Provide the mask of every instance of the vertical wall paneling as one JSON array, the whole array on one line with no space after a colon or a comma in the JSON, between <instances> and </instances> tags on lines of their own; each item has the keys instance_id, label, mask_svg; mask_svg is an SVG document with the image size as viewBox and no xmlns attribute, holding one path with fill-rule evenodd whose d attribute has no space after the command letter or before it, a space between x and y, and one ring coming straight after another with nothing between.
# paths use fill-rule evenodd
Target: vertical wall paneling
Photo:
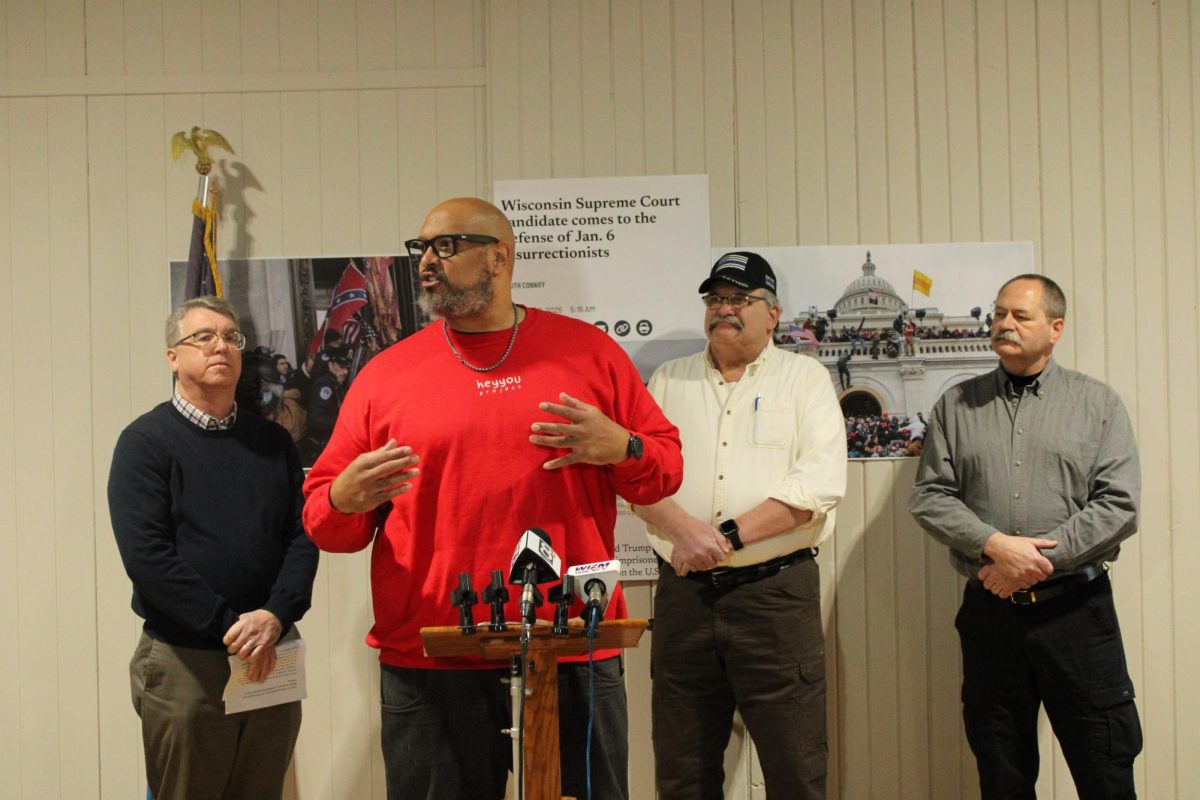
<instances>
[{"instance_id":1,"label":"vertical wall paneling","mask_svg":"<svg viewBox=\"0 0 1200 800\"><path fill-rule=\"evenodd\" d=\"M1129 324L1138 332L1135 369L1137 377L1137 427L1141 451L1160 453L1160 457L1142 459L1143 488L1139 538L1142 578L1144 681L1137 687L1147 728L1142 766L1148 796L1175 796L1178 787L1175 781L1175 753L1169 742L1175 725L1173 624L1171 587L1170 474L1168 468L1172 435L1168 423L1166 331L1168 318L1164 311L1168 298L1164 263L1162 82L1159 62L1161 51L1159 7L1145 1L1130 4L1134 259L1138 265L1132 307L1125 310Z\"/></svg>"},{"instance_id":2,"label":"vertical wall paneling","mask_svg":"<svg viewBox=\"0 0 1200 800\"><path fill-rule=\"evenodd\" d=\"M115 2L88 2L86 17L88 21L84 32L85 42L86 66L89 76L118 76L125 73L125 9Z\"/></svg>"},{"instance_id":3,"label":"vertical wall paneling","mask_svg":"<svg viewBox=\"0 0 1200 800\"><path fill-rule=\"evenodd\" d=\"M793 13L794 54L796 126L796 170L798 227L797 244L824 244L830 242L831 228L829 216L828 160L826 110L824 38L823 14L820 0L796 0Z\"/></svg>"},{"instance_id":4,"label":"vertical wall paneling","mask_svg":"<svg viewBox=\"0 0 1200 800\"><path fill-rule=\"evenodd\" d=\"M7 44L9 60L8 70L10 76L41 76L46 74L46 30L47 22L44 9L39 3L7 3L7 23L9 27L9 36Z\"/></svg>"},{"instance_id":5,"label":"vertical wall paneling","mask_svg":"<svg viewBox=\"0 0 1200 800\"><path fill-rule=\"evenodd\" d=\"M240 51L239 56L242 70L248 73L266 73L279 71L281 67L280 0L256 0L252 2L240 3L238 24ZM397 45L394 41L389 41L387 52L393 51Z\"/></svg>"},{"instance_id":6,"label":"vertical wall paneling","mask_svg":"<svg viewBox=\"0 0 1200 800\"><path fill-rule=\"evenodd\" d=\"M740 241L739 217L736 199L736 111L733 68L734 59L731 27L732 11L729 0L703 0L703 48L705 59L703 71L704 107L705 170L709 177L710 220L712 243L717 244L734 244Z\"/></svg>"},{"instance_id":7,"label":"vertical wall paneling","mask_svg":"<svg viewBox=\"0 0 1200 800\"><path fill-rule=\"evenodd\" d=\"M397 128L400 134L398 144L398 162L401 179L399 209L400 241L416 236L425 215L442 198L439 194L437 160L429 155L438 151L438 128L432 124L413 124L422 119L434 120L436 90L424 89L399 91Z\"/></svg>"},{"instance_id":8,"label":"vertical wall paneling","mask_svg":"<svg viewBox=\"0 0 1200 800\"><path fill-rule=\"evenodd\" d=\"M96 696L97 688L96 581L94 508L79 499L95 493L90 443L91 420L91 383L81 365L90 362L95 352L91 335L88 257L87 149L80 146L80 132L86 129L85 101L78 97L50 99L47 110L47 150L55 155L47 161L50 304L48 309L51 361L53 493L54 554L58 587L56 621L58 656L58 737L61 748L59 767L61 796L84 797L95 794L100 766Z\"/></svg>"},{"instance_id":9,"label":"vertical wall paneling","mask_svg":"<svg viewBox=\"0 0 1200 800\"><path fill-rule=\"evenodd\" d=\"M766 198L770 155L767 149L767 119L766 74L769 69L762 44L764 37L762 4L735 3L733 7L734 93L735 101L737 177L736 189L739 194ZM746 205L738 208L739 242L770 242L767 214L762 213L746 213Z\"/></svg>"},{"instance_id":10,"label":"vertical wall paneling","mask_svg":"<svg viewBox=\"0 0 1200 800\"><path fill-rule=\"evenodd\" d=\"M887 511L893 523L896 630L895 670L897 683L896 736L899 762L898 796L906 800L924 800L931 797L930 754L933 748L928 724L929 694L925 664L934 659L953 664L957 662L957 653L952 650L935 651L929 647L926 623L927 614L926 573L939 565L928 565L925 555L925 534L907 512L908 490L917 474L915 460L893 462L890 505Z\"/></svg>"},{"instance_id":11,"label":"vertical wall paneling","mask_svg":"<svg viewBox=\"0 0 1200 800\"><path fill-rule=\"evenodd\" d=\"M342 71L355 69L357 65L357 20L355 14L348 11L346 3L342 0L317 0L318 65L321 71Z\"/></svg>"},{"instance_id":12,"label":"vertical wall paneling","mask_svg":"<svg viewBox=\"0 0 1200 800\"><path fill-rule=\"evenodd\" d=\"M669 0L643 0L641 20L642 39L643 95L645 130L644 136L645 170L648 175L677 173L674 156L674 112L672 97L674 77L671 70L674 48L671 19L673 3Z\"/></svg>"},{"instance_id":13,"label":"vertical wall paneling","mask_svg":"<svg viewBox=\"0 0 1200 800\"><path fill-rule=\"evenodd\" d=\"M191 0L161 0L161 44L154 45L162 60L161 72L173 75L195 75L203 72L205 62L204 17L204 7L202 3ZM142 27L135 16L131 27Z\"/></svg>"},{"instance_id":14,"label":"vertical wall paneling","mask_svg":"<svg viewBox=\"0 0 1200 800\"><path fill-rule=\"evenodd\" d=\"M315 66L321 69L325 68L321 60L321 50L324 45L319 32L319 18L318 0L279 0L279 5L277 22L280 47L280 72L297 72L311 69Z\"/></svg>"},{"instance_id":15,"label":"vertical wall paneling","mask_svg":"<svg viewBox=\"0 0 1200 800\"><path fill-rule=\"evenodd\" d=\"M550 3L549 12L549 104L551 111L550 173L555 176L580 176L584 174L584 140L583 107L591 101L584 92L581 44L584 35L581 24L581 3L577 0Z\"/></svg>"},{"instance_id":16,"label":"vertical wall paneling","mask_svg":"<svg viewBox=\"0 0 1200 800\"><path fill-rule=\"evenodd\" d=\"M898 607L896 593L896 553L901 544L896 540L895 521L892 511L892 461L867 463L863 484L865 519L862 542L864 572L866 645L865 650L867 677L864 695L870 756L870 795L878 796L902 784L900 778L898 710L897 638L901 627L902 614L909 610Z\"/></svg>"},{"instance_id":17,"label":"vertical wall paneling","mask_svg":"<svg viewBox=\"0 0 1200 800\"><path fill-rule=\"evenodd\" d=\"M834 601L836 605L834 639L829 651L833 654L837 684L837 724L839 736L836 744L839 791L843 797L866 797L870 795L872 765L869 738L849 734L869 729L867 621L867 581L863 543L841 538L837 546L832 570L836 577ZM854 465L849 471L845 498L838 510L838 529L863 531L868 523L869 510L866 505L867 465Z\"/></svg>"},{"instance_id":18,"label":"vertical wall paneling","mask_svg":"<svg viewBox=\"0 0 1200 800\"><path fill-rule=\"evenodd\" d=\"M14 416L20 423L15 432L13 453L20 455L21 467L15 476L16 502L16 557L21 614L17 634L21 680L20 717L22 723L21 788L25 796L58 796L60 789L59 773L62 744L58 737L59 705L58 672L58 576L55 556L57 531L45 512L45 487L54 486L52 371L40 348L15 348L12 368L21 378L21 390L15 395ZM21 272L21 301L12 305L13 332L20 336L35 336L44 329L44 315L51 306L49 264L47 99L12 100L9 129L15 157L11 165L11 179L21 201L12 204L11 248L26 267Z\"/></svg>"},{"instance_id":19,"label":"vertical wall paneling","mask_svg":"<svg viewBox=\"0 0 1200 800\"><path fill-rule=\"evenodd\" d=\"M0 5L0 76L6 77L12 74L9 63L9 37L11 28L8 22L7 7L7 1Z\"/></svg>"},{"instance_id":20,"label":"vertical wall paneling","mask_svg":"<svg viewBox=\"0 0 1200 800\"><path fill-rule=\"evenodd\" d=\"M355 47L358 70L388 70L395 68L398 52L418 43L409 41L407 37L400 39L395 38L397 4L395 0L356 0L356 35Z\"/></svg>"},{"instance_id":21,"label":"vertical wall paneling","mask_svg":"<svg viewBox=\"0 0 1200 800\"><path fill-rule=\"evenodd\" d=\"M241 40L239 0L201 0L202 23L199 31L203 47L202 55L203 71L207 73L236 73L244 71L241 62L242 44Z\"/></svg>"},{"instance_id":22,"label":"vertical wall paneling","mask_svg":"<svg viewBox=\"0 0 1200 800\"><path fill-rule=\"evenodd\" d=\"M695 8L682 12L678 10L672 14L672 28L670 38L672 45L672 88L671 97L673 125L673 148L675 169L680 174L703 174L705 170L704 108L705 104L704 77L705 54L704 39L704 17Z\"/></svg>"},{"instance_id":23,"label":"vertical wall paneling","mask_svg":"<svg viewBox=\"0 0 1200 800\"><path fill-rule=\"evenodd\" d=\"M1032 240L1035 244L1037 265L1041 266L1041 201L1038 111L1038 72L1036 38L1037 33L1035 3L1030 0L1012 0L1008 5L1007 27L1008 59L1009 167L1011 171L1012 209L1012 238L1019 241Z\"/></svg>"},{"instance_id":24,"label":"vertical wall paneling","mask_svg":"<svg viewBox=\"0 0 1200 800\"><path fill-rule=\"evenodd\" d=\"M918 193L917 132L915 108L913 102L914 63L913 20L910 8L903 4L883 3L883 35L886 118L886 201L888 220L885 239L892 242L914 242L919 239L920 231Z\"/></svg>"},{"instance_id":25,"label":"vertical wall paneling","mask_svg":"<svg viewBox=\"0 0 1200 800\"><path fill-rule=\"evenodd\" d=\"M206 113L204 96L200 94L173 94L162 97L162 139L148 145L168 164L164 172L164 192L166 207L161 210L167 260L185 261L188 257L192 227L192 202L197 197L198 175L195 170L196 161L189 151L174 161L169 140L177 132L189 132L193 126L212 127L231 139L230 143L240 151L240 132L227 130L226 120L210 119ZM224 192L226 182L224 165L219 162L215 169L218 184ZM229 232L221 219L218 225L218 248L228 239ZM214 156L229 156L222 151L213 149Z\"/></svg>"},{"instance_id":26,"label":"vertical wall paneling","mask_svg":"<svg viewBox=\"0 0 1200 800\"><path fill-rule=\"evenodd\" d=\"M888 241L888 209L890 199L888 181L888 108L886 93L885 53L889 45L884 36L882 4L876 0L853 3L853 88L857 173L858 241Z\"/></svg>"},{"instance_id":27,"label":"vertical wall paneling","mask_svg":"<svg viewBox=\"0 0 1200 800\"><path fill-rule=\"evenodd\" d=\"M1102 113L1099 38L1099 9L1095 6L1067 4L1066 67L1068 74L1070 182L1071 208L1071 251L1065 255L1073 260L1073 287L1070 295L1072 312L1068 326L1075 355L1074 367L1088 374L1106 380L1104 338L1094 334L1105 329L1104 299L1107 267L1103 246L1103 184L1101 122Z\"/></svg>"},{"instance_id":28,"label":"vertical wall paneling","mask_svg":"<svg viewBox=\"0 0 1200 800\"><path fill-rule=\"evenodd\" d=\"M21 797L21 685L19 624L22 598L19 592L16 484L18 461L16 457L16 381L0 379L0 469L0 589L11 601L0 605L0 637L11 645L0 649L0 674L7 679L0 681L0 717L8 722L0 728L0 794L6 797ZM14 352L17 339L13 322L13 309L17 299L12 241L13 227L12 208L19 200L16 186L11 179L11 166L14 155L9 126L12 101L0 99L0 335L0 375L15 376Z\"/></svg>"},{"instance_id":29,"label":"vertical wall paneling","mask_svg":"<svg viewBox=\"0 0 1200 800\"><path fill-rule=\"evenodd\" d=\"M1010 239L1012 198L1009 168L1009 151L1010 147L1007 30L1006 10L1003 3L976 3L976 30L980 33L977 38L979 139L980 159L980 203L981 237L984 241L1002 241Z\"/></svg>"},{"instance_id":30,"label":"vertical wall paneling","mask_svg":"<svg viewBox=\"0 0 1200 800\"><path fill-rule=\"evenodd\" d=\"M851 4L827 0L823 6L823 26L827 175L827 194L829 205L829 244L855 243L860 240L858 194L858 134L855 112L855 49L853 25L854 10Z\"/></svg>"},{"instance_id":31,"label":"vertical wall paneling","mask_svg":"<svg viewBox=\"0 0 1200 800\"><path fill-rule=\"evenodd\" d=\"M921 221L921 241L938 242L951 240L948 154L949 150L947 118L945 40L942 0L914 0L915 99L919 158L919 201Z\"/></svg>"},{"instance_id":32,"label":"vertical wall paneling","mask_svg":"<svg viewBox=\"0 0 1200 800\"><path fill-rule=\"evenodd\" d=\"M360 224L361 212L359 128L362 123L358 116L358 100L355 93L347 91L322 92L319 96L320 193L321 251L331 254L350 254L360 252Z\"/></svg>"},{"instance_id":33,"label":"vertical wall paneling","mask_svg":"<svg viewBox=\"0 0 1200 800\"><path fill-rule=\"evenodd\" d=\"M651 684L641 677L649 674L652 634L648 632L643 637L638 647L625 651L625 665L629 723L629 780L631 797L653 798L655 793L653 746L651 735ZM630 618L653 618L653 583L649 582L627 583L623 586Z\"/></svg>"},{"instance_id":34,"label":"vertical wall paneling","mask_svg":"<svg viewBox=\"0 0 1200 800\"><path fill-rule=\"evenodd\" d=\"M621 21L611 28L612 63L614 110L615 171L617 175L645 175L645 124L643 47L640 0L609 0L612 18Z\"/></svg>"},{"instance_id":35,"label":"vertical wall paneling","mask_svg":"<svg viewBox=\"0 0 1200 800\"><path fill-rule=\"evenodd\" d=\"M1192 399L1200 395L1198 380L1200 330L1197 325L1197 214L1196 175L1197 159L1195 103L1198 74L1194 73L1193 25L1200 12L1194 3L1174 1L1161 4L1160 15L1163 92L1164 245L1167 371L1170 504L1168 524L1171 564L1195 564L1200 558L1200 546L1191 533L1200 529L1200 512L1196 504L1200 460L1200 433ZM1172 648L1176 655L1173 678L1175 767L1177 791L1200 785L1200 750L1194 736L1183 733L1200 729L1200 694L1195 686L1193 661L1187 654L1196 653L1200 640L1196 627L1184 623L1197 608L1185 569L1172 570Z\"/></svg>"},{"instance_id":36,"label":"vertical wall paneling","mask_svg":"<svg viewBox=\"0 0 1200 800\"><path fill-rule=\"evenodd\" d=\"M520 40L520 18L510 4L493 3L488 6L488 42L489 60L496 77L489 82L488 98L489 152L493 180L515 179L522 175L521 118L520 120L522 55L517 44ZM432 102L421 110L422 117L441 130L442 126L436 115L437 106Z\"/></svg>"},{"instance_id":37,"label":"vertical wall paneling","mask_svg":"<svg viewBox=\"0 0 1200 800\"><path fill-rule=\"evenodd\" d=\"M580 22L579 43L582 76L583 164L582 176L605 176L615 174L616 156L615 152L616 98L613 86L613 50L608 46L611 39L610 16L607 3L583 2L580 8Z\"/></svg>"},{"instance_id":38,"label":"vertical wall paneling","mask_svg":"<svg viewBox=\"0 0 1200 800\"><path fill-rule=\"evenodd\" d=\"M482 48L484 34L480 21L479 0L435 0L433 7L435 12L433 32L434 36L434 56L433 65L437 67L456 67L483 66L484 52ZM516 13L513 2L496 3L499 13ZM428 66L427 60L422 66Z\"/></svg>"},{"instance_id":39,"label":"vertical wall paneling","mask_svg":"<svg viewBox=\"0 0 1200 800\"><path fill-rule=\"evenodd\" d=\"M91 324L91 340L107 342L107 359L91 361L92 444L96 561L100 761L100 796L104 798L134 797L143 785L139 728L130 704L128 664L141 626L130 610L131 587L120 560L110 526L105 493L111 456L118 435L135 414L131 396L134 385L130 352L133 337L128 263L130 252L126 173L126 111L123 97L89 98L87 106Z\"/></svg>"},{"instance_id":40,"label":"vertical wall paneling","mask_svg":"<svg viewBox=\"0 0 1200 800\"><path fill-rule=\"evenodd\" d=\"M227 218L236 238L227 242L231 256L235 258L248 258L284 255L282 202L281 189L284 171L292 166L282 161L281 129L284 124L291 125L293 120L284 121L281 114L282 95L278 93L250 93L242 96L240 113L242 124L236 156L231 156L222 176ZM384 124L390 129L395 127L395 116ZM187 196L171 194L171 203L178 204L175 198ZM168 244L169 251L176 243L170 240Z\"/></svg>"},{"instance_id":41,"label":"vertical wall paneling","mask_svg":"<svg viewBox=\"0 0 1200 800\"><path fill-rule=\"evenodd\" d=\"M951 238L956 241L972 241L980 238L980 202L977 45L979 34L976 23L976 3L952 2L944 3L945 60L950 196Z\"/></svg>"},{"instance_id":42,"label":"vertical wall paneling","mask_svg":"<svg viewBox=\"0 0 1200 800\"><path fill-rule=\"evenodd\" d=\"M521 65L519 103L517 110L520 129L520 149L522 176L532 178L550 177L552 169L551 141L553 137L550 66L550 16L549 3L545 0L523 0L520 4L520 23L517 50Z\"/></svg>"},{"instance_id":43,"label":"vertical wall paneling","mask_svg":"<svg viewBox=\"0 0 1200 800\"><path fill-rule=\"evenodd\" d=\"M398 131L395 123L397 116L397 92L389 90L359 92L357 113L359 121L358 135L361 242L362 252L374 254L399 253L402 238L399 226L399 196L400 176L397 145Z\"/></svg>"},{"instance_id":44,"label":"vertical wall paneling","mask_svg":"<svg viewBox=\"0 0 1200 800\"><path fill-rule=\"evenodd\" d=\"M766 192L767 204L765 244L775 245L795 243L797 235L796 160L796 122L792 3L788 0L771 0L764 3L761 23L764 72L763 77L764 92Z\"/></svg>"},{"instance_id":45,"label":"vertical wall paneling","mask_svg":"<svg viewBox=\"0 0 1200 800\"><path fill-rule=\"evenodd\" d=\"M47 75L83 75L85 53L84 40L85 18L85 4L79 0L46 0L44 5L46 14L45 37L45 71ZM0 42L4 38L0 32ZM0 65L4 61L0 55Z\"/></svg>"},{"instance_id":46,"label":"vertical wall paneling","mask_svg":"<svg viewBox=\"0 0 1200 800\"><path fill-rule=\"evenodd\" d=\"M175 18L168 18L165 29L163 3L159 0L131 0L125 4L124 66L128 74L137 75L161 74L165 72L191 72L199 63L181 64L176 61L186 54L173 50L163 50L167 39L167 29L177 36L186 36L190 33L193 39L200 40L198 31L183 31L179 28L186 20ZM164 59L177 62L165 69ZM200 8L200 4L194 4L197 13ZM197 41L192 47L198 47Z\"/></svg>"},{"instance_id":47,"label":"vertical wall paneling","mask_svg":"<svg viewBox=\"0 0 1200 800\"><path fill-rule=\"evenodd\" d=\"M395 31L395 52L396 64L398 68L427 66L430 62L431 51L436 51L435 10L436 0L396 0Z\"/></svg>"},{"instance_id":48,"label":"vertical wall paneling","mask_svg":"<svg viewBox=\"0 0 1200 800\"><path fill-rule=\"evenodd\" d=\"M482 122L480 118L481 106L477 101L479 90L467 87L441 89L436 92L437 137L438 185L440 198L490 194L490 188L481 184L480 150L478 136Z\"/></svg>"}]
</instances>

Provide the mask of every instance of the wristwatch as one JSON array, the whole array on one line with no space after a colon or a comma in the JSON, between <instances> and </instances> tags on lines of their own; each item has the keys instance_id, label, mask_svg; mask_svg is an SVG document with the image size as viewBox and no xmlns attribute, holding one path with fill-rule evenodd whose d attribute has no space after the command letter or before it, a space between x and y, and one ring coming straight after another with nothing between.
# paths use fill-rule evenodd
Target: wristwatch
<instances>
[{"instance_id":1,"label":"wristwatch","mask_svg":"<svg viewBox=\"0 0 1200 800\"><path fill-rule=\"evenodd\" d=\"M743 549L744 545L741 540L739 526L735 519L732 518L722 521L718 527L719 532L729 541L735 551Z\"/></svg>"},{"instance_id":2,"label":"wristwatch","mask_svg":"<svg viewBox=\"0 0 1200 800\"><path fill-rule=\"evenodd\" d=\"M631 433L628 441L626 453L627 458L631 457L637 460L641 460L644 453L644 445L642 439L636 434Z\"/></svg>"}]
</instances>

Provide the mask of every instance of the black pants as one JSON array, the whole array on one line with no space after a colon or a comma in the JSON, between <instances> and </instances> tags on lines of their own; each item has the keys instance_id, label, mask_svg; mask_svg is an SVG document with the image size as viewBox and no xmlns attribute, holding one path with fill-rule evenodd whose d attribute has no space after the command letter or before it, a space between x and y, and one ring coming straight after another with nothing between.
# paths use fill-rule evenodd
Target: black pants
<instances>
[{"instance_id":1,"label":"black pants","mask_svg":"<svg viewBox=\"0 0 1200 800\"><path fill-rule=\"evenodd\" d=\"M1142 748L1142 736L1108 577L1104 575L1066 595L1027 607L998 598L974 583L968 585L955 623L962 643L964 681L962 695L966 733L978 766L983 799L1011 800L1034 798L1039 766L1036 717L1042 704L1060 743L1081 800L1135 797L1132 762Z\"/></svg>"},{"instance_id":2,"label":"black pants","mask_svg":"<svg viewBox=\"0 0 1200 800\"><path fill-rule=\"evenodd\" d=\"M729 740L735 706L740 712L757 749L769 800L818 800L825 797L827 766L824 639L821 620L819 569L812 559L792 565L775 576L729 589L717 589L675 574L669 564L662 564L655 600L655 624L652 641L653 723L657 789L661 800L722 800L723 754Z\"/></svg>"},{"instance_id":3,"label":"black pants","mask_svg":"<svg viewBox=\"0 0 1200 800\"><path fill-rule=\"evenodd\" d=\"M500 731L511 726L509 687L500 680L508 675L505 670L420 670L381 665L382 746L389 800L499 800L504 797L507 775L512 767L512 739ZM628 715L621 658L595 662L595 714L593 723L591 763L592 797L596 800L625 800L628 796ZM585 755L588 714L588 664L561 664L558 668L558 686L562 783L563 795L587 798Z\"/></svg>"}]
</instances>

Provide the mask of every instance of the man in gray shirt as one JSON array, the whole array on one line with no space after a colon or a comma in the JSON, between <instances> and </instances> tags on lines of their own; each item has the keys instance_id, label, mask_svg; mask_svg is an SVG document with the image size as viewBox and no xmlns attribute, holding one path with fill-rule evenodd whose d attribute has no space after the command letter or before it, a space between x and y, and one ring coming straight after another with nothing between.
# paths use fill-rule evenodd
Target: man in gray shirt
<instances>
[{"instance_id":1,"label":"man in gray shirt","mask_svg":"<svg viewBox=\"0 0 1200 800\"><path fill-rule=\"evenodd\" d=\"M969 578L956 622L962 644L964 721L968 740L976 757L983 798L1034 798L1039 765L1037 725L1039 706L1044 705L1082 799L1134 797L1133 762L1143 742L1106 568L1118 556L1120 542L1136 533L1140 478L1136 444L1128 416L1116 392L1098 381L1057 365L1050 357L1064 327L1065 299L1057 284L1041 275L1020 275L1002 286L995 304L992 344L1001 368L951 388L938 400L928 425L921 461L909 505L914 518L937 540L949 546L954 568Z\"/></svg>"}]
</instances>

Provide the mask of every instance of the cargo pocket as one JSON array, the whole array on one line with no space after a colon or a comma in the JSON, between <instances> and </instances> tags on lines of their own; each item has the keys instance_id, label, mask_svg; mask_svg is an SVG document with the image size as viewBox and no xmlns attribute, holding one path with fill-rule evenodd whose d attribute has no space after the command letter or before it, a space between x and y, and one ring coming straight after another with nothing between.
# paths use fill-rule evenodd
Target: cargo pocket
<instances>
[{"instance_id":1,"label":"cargo pocket","mask_svg":"<svg viewBox=\"0 0 1200 800\"><path fill-rule=\"evenodd\" d=\"M1099 753L1105 754L1111 763L1130 764L1141 751L1143 744L1142 729L1134 700L1135 694L1131 682L1116 687L1096 687L1090 691L1090 700L1093 707L1104 723L1096 726L1093 733L1095 747Z\"/></svg>"}]
</instances>

